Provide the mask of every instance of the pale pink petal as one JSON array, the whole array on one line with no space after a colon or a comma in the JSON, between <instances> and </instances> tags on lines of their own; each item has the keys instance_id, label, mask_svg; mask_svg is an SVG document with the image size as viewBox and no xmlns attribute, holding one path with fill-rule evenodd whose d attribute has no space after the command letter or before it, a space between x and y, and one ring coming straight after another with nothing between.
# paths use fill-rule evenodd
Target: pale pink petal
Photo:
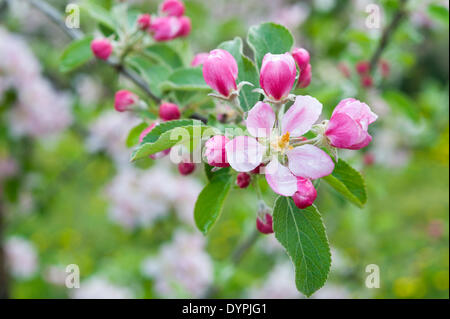
<instances>
[{"instance_id":1,"label":"pale pink petal","mask_svg":"<svg viewBox=\"0 0 450 319\"><path fill-rule=\"evenodd\" d=\"M316 99L310 96L297 96L294 103L285 114L282 119L282 134L289 132L291 137L297 137L302 135L309 131L312 125L316 122L320 115L322 111L322 104Z\"/></svg>"},{"instance_id":2,"label":"pale pink petal","mask_svg":"<svg viewBox=\"0 0 450 319\"><path fill-rule=\"evenodd\" d=\"M254 138L246 136L239 136L228 142L225 146L227 159L231 167L235 170L239 172L247 172L252 170L259 166L262 161L263 156L266 148Z\"/></svg>"},{"instance_id":3,"label":"pale pink petal","mask_svg":"<svg viewBox=\"0 0 450 319\"><path fill-rule=\"evenodd\" d=\"M276 157L265 167L266 179L269 185L273 190L276 193L283 196L292 196L297 190L297 178L290 172L288 168L280 164Z\"/></svg>"},{"instance_id":4,"label":"pale pink petal","mask_svg":"<svg viewBox=\"0 0 450 319\"><path fill-rule=\"evenodd\" d=\"M306 178L315 179L323 177L331 174L334 168L334 163L328 154L319 148L315 146L307 144L308 145L299 146L287 152L287 156L289 161L288 165L290 170L294 175Z\"/></svg>"},{"instance_id":5,"label":"pale pink petal","mask_svg":"<svg viewBox=\"0 0 450 319\"><path fill-rule=\"evenodd\" d=\"M257 102L255 106L249 111L248 116L246 122L247 128L250 133L251 134L256 137L269 137L275 122L275 114L271 106L263 102Z\"/></svg>"},{"instance_id":6,"label":"pale pink petal","mask_svg":"<svg viewBox=\"0 0 450 319\"><path fill-rule=\"evenodd\" d=\"M370 108L367 104L352 98L348 98L341 101L336 107L333 112L332 116L330 120L337 114L345 114L361 125L367 131L368 126L376 120L378 116L372 112Z\"/></svg>"}]
</instances>

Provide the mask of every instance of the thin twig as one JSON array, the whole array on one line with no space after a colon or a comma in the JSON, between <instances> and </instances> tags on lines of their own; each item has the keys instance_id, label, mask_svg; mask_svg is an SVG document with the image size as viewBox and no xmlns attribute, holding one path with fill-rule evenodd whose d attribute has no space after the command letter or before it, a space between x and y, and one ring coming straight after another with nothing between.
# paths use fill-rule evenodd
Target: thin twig
<instances>
[{"instance_id":1,"label":"thin twig","mask_svg":"<svg viewBox=\"0 0 450 319\"><path fill-rule=\"evenodd\" d=\"M72 29L67 27L63 19L58 11L47 3L43 1L39 0L29 0L32 5L38 10L44 14L52 21L57 25L71 38L75 40L79 39L84 37L84 33L77 29ZM161 103L161 99L156 96L152 93L144 79L134 72L124 67L123 65L107 60L106 63L115 69L120 73L129 79L133 82L140 88L152 99L157 103Z\"/></svg>"},{"instance_id":2,"label":"thin twig","mask_svg":"<svg viewBox=\"0 0 450 319\"><path fill-rule=\"evenodd\" d=\"M387 46L391 37L397 28L400 24L401 20L406 16L406 6L407 0L400 0L399 7L398 11L395 14L390 24L384 30L377 48L370 60L370 73L375 69L384 50Z\"/></svg>"}]
</instances>

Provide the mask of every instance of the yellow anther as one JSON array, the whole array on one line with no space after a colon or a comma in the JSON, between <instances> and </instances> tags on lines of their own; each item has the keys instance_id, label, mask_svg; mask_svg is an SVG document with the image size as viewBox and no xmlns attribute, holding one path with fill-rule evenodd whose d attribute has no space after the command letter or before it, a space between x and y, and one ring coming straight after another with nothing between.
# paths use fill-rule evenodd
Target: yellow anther
<instances>
[{"instance_id":1,"label":"yellow anther","mask_svg":"<svg viewBox=\"0 0 450 319\"><path fill-rule=\"evenodd\" d=\"M280 139L278 143L280 148L283 149L287 147L288 147L289 144L290 134L289 132L286 132Z\"/></svg>"}]
</instances>

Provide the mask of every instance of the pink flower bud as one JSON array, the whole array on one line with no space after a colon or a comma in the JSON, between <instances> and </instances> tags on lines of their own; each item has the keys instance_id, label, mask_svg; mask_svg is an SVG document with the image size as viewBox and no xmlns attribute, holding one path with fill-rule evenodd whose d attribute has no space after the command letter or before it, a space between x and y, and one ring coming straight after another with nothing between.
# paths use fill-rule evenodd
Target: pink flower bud
<instances>
[{"instance_id":1,"label":"pink flower bud","mask_svg":"<svg viewBox=\"0 0 450 319\"><path fill-rule=\"evenodd\" d=\"M296 65L292 56L288 53L275 55L267 52L263 59L260 75L260 85L268 97L277 101L281 100L288 96L294 84L296 76Z\"/></svg>"},{"instance_id":2,"label":"pink flower bud","mask_svg":"<svg viewBox=\"0 0 450 319\"><path fill-rule=\"evenodd\" d=\"M305 49L301 48L297 48L292 51L292 55L300 70L302 70L306 68L309 63L310 65L310 56L309 52Z\"/></svg>"},{"instance_id":3,"label":"pink flower bud","mask_svg":"<svg viewBox=\"0 0 450 319\"><path fill-rule=\"evenodd\" d=\"M158 17L152 20L149 31L153 33L153 37L155 41L166 41L171 40L177 37L182 27L182 23L178 17L170 16L166 17Z\"/></svg>"},{"instance_id":4,"label":"pink flower bud","mask_svg":"<svg viewBox=\"0 0 450 319\"><path fill-rule=\"evenodd\" d=\"M242 172L237 175L236 184L241 188L247 188L249 185L251 180L251 176L248 173Z\"/></svg>"},{"instance_id":5,"label":"pink flower bud","mask_svg":"<svg viewBox=\"0 0 450 319\"><path fill-rule=\"evenodd\" d=\"M204 155L209 165L217 167L228 167L229 165L227 160L225 146L229 141L228 137L218 135L209 139L205 144L205 148Z\"/></svg>"},{"instance_id":6,"label":"pink flower bud","mask_svg":"<svg viewBox=\"0 0 450 319\"><path fill-rule=\"evenodd\" d=\"M375 155L374 157L373 153L368 152L364 154L363 159L364 165L368 166L372 166L375 162Z\"/></svg>"},{"instance_id":7,"label":"pink flower bud","mask_svg":"<svg viewBox=\"0 0 450 319\"><path fill-rule=\"evenodd\" d=\"M264 234L270 234L274 232L273 229L273 224L272 215L268 213L267 212L264 216L264 218L260 218L259 215L256 220L256 226L259 232L263 233Z\"/></svg>"},{"instance_id":8,"label":"pink flower bud","mask_svg":"<svg viewBox=\"0 0 450 319\"><path fill-rule=\"evenodd\" d=\"M369 75L364 75L363 77L362 75L361 81L361 85L366 88L369 88L373 86L373 80L371 76Z\"/></svg>"},{"instance_id":9,"label":"pink flower bud","mask_svg":"<svg viewBox=\"0 0 450 319\"><path fill-rule=\"evenodd\" d=\"M360 75L367 74L369 71L370 67L370 63L367 61L361 61L356 64L356 70Z\"/></svg>"},{"instance_id":10,"label":"pink flower bud","mask_svg":"<svg viewBox=\"0 0 450 319\"><path fill-rule=\"evenodd\" d=\"M176 36L177 37L185 37L189 35L191 31L191 21L189 17L183 16L179 18L179 22L181 23L181 26L179 31Z\"/></svg>"},{"instance_id":11,"label":"pink flower bud","mask_svg":"<svg viewBox=\"0 0 450 319\"><path fill-rule=\"evenodd\" d=\"M151 23L151 18L150 14L140 14L137 20L137 24L140 30L146 30L150 27Z\"/></svg>"},{"instance_id":12,"label":"pink flower bud","mask_svg":"<svg viewBox=\"0 0 450 319\"><path fill-rule=\"evenodd\" d=\"M116 111L121 112L127 111L128 109L134 105L139 101L139 97L135 94L127 90L120 90L116 92L115 97L114 108L115 106Z\"/></svg>"},{"instance_id":13,"label":"pink flower bud","mask_svg":"<svg viewBox=\"0 0 450 319\"><path fill-rule=\"evenodd\" d=\"M196 54L191 62L191 66L194 67L201 65L203 65L206 60L207 59L209 54L207 53L199 53L197 54Z\"/></svg>"},{"instance_id":14,"label":"pink flower bud","mask_svg":"<svg viewBox=\"0 0 450 319\"><path fill-rule=\"evenodd\" d=\"M292 197L296 206L301 209L305 209L313 204L317 196L317 192L312 183L311 180L305 178L299 177L297 177L297 191Z\"/></svg>"},{"instance_id":15,"label":"pink flower bud","mask_svg":"<svg viewBox=\"0 0 450 319\"><path fill-rule=\"evenodd\" d=\"M298 81L298 85L296 85L300 88L306 88L310 84L312 77L312 75L311 64L309 64L303 69L301 69L300 74Z\"/></svg>"},{"instance_id":16,"label":"pink flower bud","mask_svg":"<svg viewBox=\"0 0 450 319\"><path fill-rule=\"evenodd\" d=\"M176 104L170 103L164 103L160 105L159 110L159 117L164 121L176 120L180 118L181 114L179 108Z\"/></svg>"},{"instance_id":17,"label":"pink flower bud","mask_svg":"<svg viewBox=\"0 0 450 319\"><path fill-rule=\"evenodd\" d=\"M206 83L212 88L224 96L228 97L232 91L237 89L236 82L238 74L238 66L233 56L227 51L221 49L217 49L210 52L203 65L203 76Z\"/></svg>"},{"instance_id":18,"label":"pink flower bud","mask_svg":"<svg viewBox=\"0 0 450 319\"><path fill-rule=\"evenodd\" d=\"M165 0L161 5L160 9L161 11L169 16L181 17L184 13L185 11L184 3L178 0Z\"/></svg>"},{"instance_id":19,"label":"pink flower bud","mask_svg":"<svg viewBox=\"0 0 450 319\"><path fill-rule=\"evenodd\" d=\"M139 137L139 143L142 143L147 134L151 132L154 127L158 125L158 123L154 123L152 124L142 131ZM152 159L158 159L163 157L170 153L170 149L168 149L154 154L152 154L148 156Z\"/></svg>"},{"instance_id":20,"label":"pink flower bud","mask_svg":"<svg viewBox=\"0 0 450 319\"><path fill-rule=\"evenodd\" d=\"M194 163L187 162L183 162L178 164L178 169L181 175L188 175L192 173L195 169L195 167L196 167Z\"/></svg>"},{"instance_id":21,"label":"pink flower bud","mask_svg":"<svg viewBox=\"0 0 450 319\"><path fill-rule=\"evenodd\" d=\"M372 138L368 133L368 126L377 119L377 115L373 113L368 105L352 98L348 98L343 100L336 106L328 123L325 133L331 145L338 148L352 149L354 150L362 148L368 145Z\"/></svg>"},{"instance_id":22,"label":"pink flower bud","mask_svg":"<svg viewBox=\"0 0 450 319\"><path fill-rule=\"evenodd\" d=\"M107 60L111 54L113 49L111 44L109 40L104 38L102 39L94 39L91 43L91 49L93 53L98 59Z\"/></svg>"}]
</instances>

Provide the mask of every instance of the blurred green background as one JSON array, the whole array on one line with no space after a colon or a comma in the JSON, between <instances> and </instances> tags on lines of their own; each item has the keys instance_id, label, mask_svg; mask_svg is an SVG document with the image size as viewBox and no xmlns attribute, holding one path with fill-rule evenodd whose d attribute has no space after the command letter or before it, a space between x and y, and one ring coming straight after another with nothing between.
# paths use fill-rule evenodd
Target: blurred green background
<instances>
[{"instance_id":1,"label":"blurred green background","mask_svg":"<svg viewBox=\"0 0 450 319\"><path fill-rule=\"evenodd\" d=\"M69 113L52 120L67 123L51 130L51 134L14 132L25 115L11 113L20 95L19 91L29 84L25 75L14 90L6 89L10 76L5 64L0 63L0 185L5 245L10 269L9 293L12 298L121 297L149 298L214 296L221 297L303 298L295 290L294 277L288 257L275 242L273 235L260 235L238 265L230 264L230 256L238 244L246 240L254 230L257 200L253 190L233 189L218 223L206 239L195 229L189 212L206 177L199 164L193 177L180 177L175 166L147 160L134 167L126 161L132 149L125 146L128 130L137 124L134 119L119 118L112 110L114 92L124 84L107 65L91 63L74 72L63 74L58 71L59 56L71 40L44 16L20 0L0 2L0 58L14 62L17 73L37 67L40 79L51 85L54 96L67 95ZM297 46L305 47L312 53L313 83L299 94L311 94L323 103L326 116L342 98L353 96L367 103L380 117L373 128L373 143L361 152L343 152L339 154L361 171L367 183L368 201L363 210L351 205L324 183L319 186L317 205L324 218L333 254L332 269L328 283L312 298L449 298L449 141L448 66L449 42L448 1L409 1L407 15L393 35L381 58L389 66L389 74L376 70L371 87L365 87L355 69L357 62L370 59L377 47L382 31L398 9L399 1L345 1L327 0L295 1L279 0L221 1L185 1L187 15L192 19L192 34L185 40L175 40L174 46L196 53L213 50L220 42L239 36L245 39L249 26L271 20L287 26L295 37ZM77 263L81 277L81 289L68 289L64 286L65 266ZM380 6L381 28L369 29L366 25L366 8L371 2ZM380 288L366 288L366 265L377 264L380 270ZM144 12L157 12L158 1L129 1L131 6ZM96 26L82 11L81 27L86 33ZM67 1L48 1L63 13ZM28 102L40 98L51 104L55 98L36 94ZM95 3L110 9L114 1L102 0ZM274 196L264 183L266 200L273 201ZM137 210L150 216L140 218L131 216ZM5 41L17 41L7 53ZM192 192L179 191L183 184ZM138 203L139 207L128 207L128 202ZM32 116L42 116L43 108ZM19 54L19 50L28 50L29 54ZM136 179L136 169L143 176ZM25 127L34 123L25 121Z\"/></svg>"}]
</instances>

